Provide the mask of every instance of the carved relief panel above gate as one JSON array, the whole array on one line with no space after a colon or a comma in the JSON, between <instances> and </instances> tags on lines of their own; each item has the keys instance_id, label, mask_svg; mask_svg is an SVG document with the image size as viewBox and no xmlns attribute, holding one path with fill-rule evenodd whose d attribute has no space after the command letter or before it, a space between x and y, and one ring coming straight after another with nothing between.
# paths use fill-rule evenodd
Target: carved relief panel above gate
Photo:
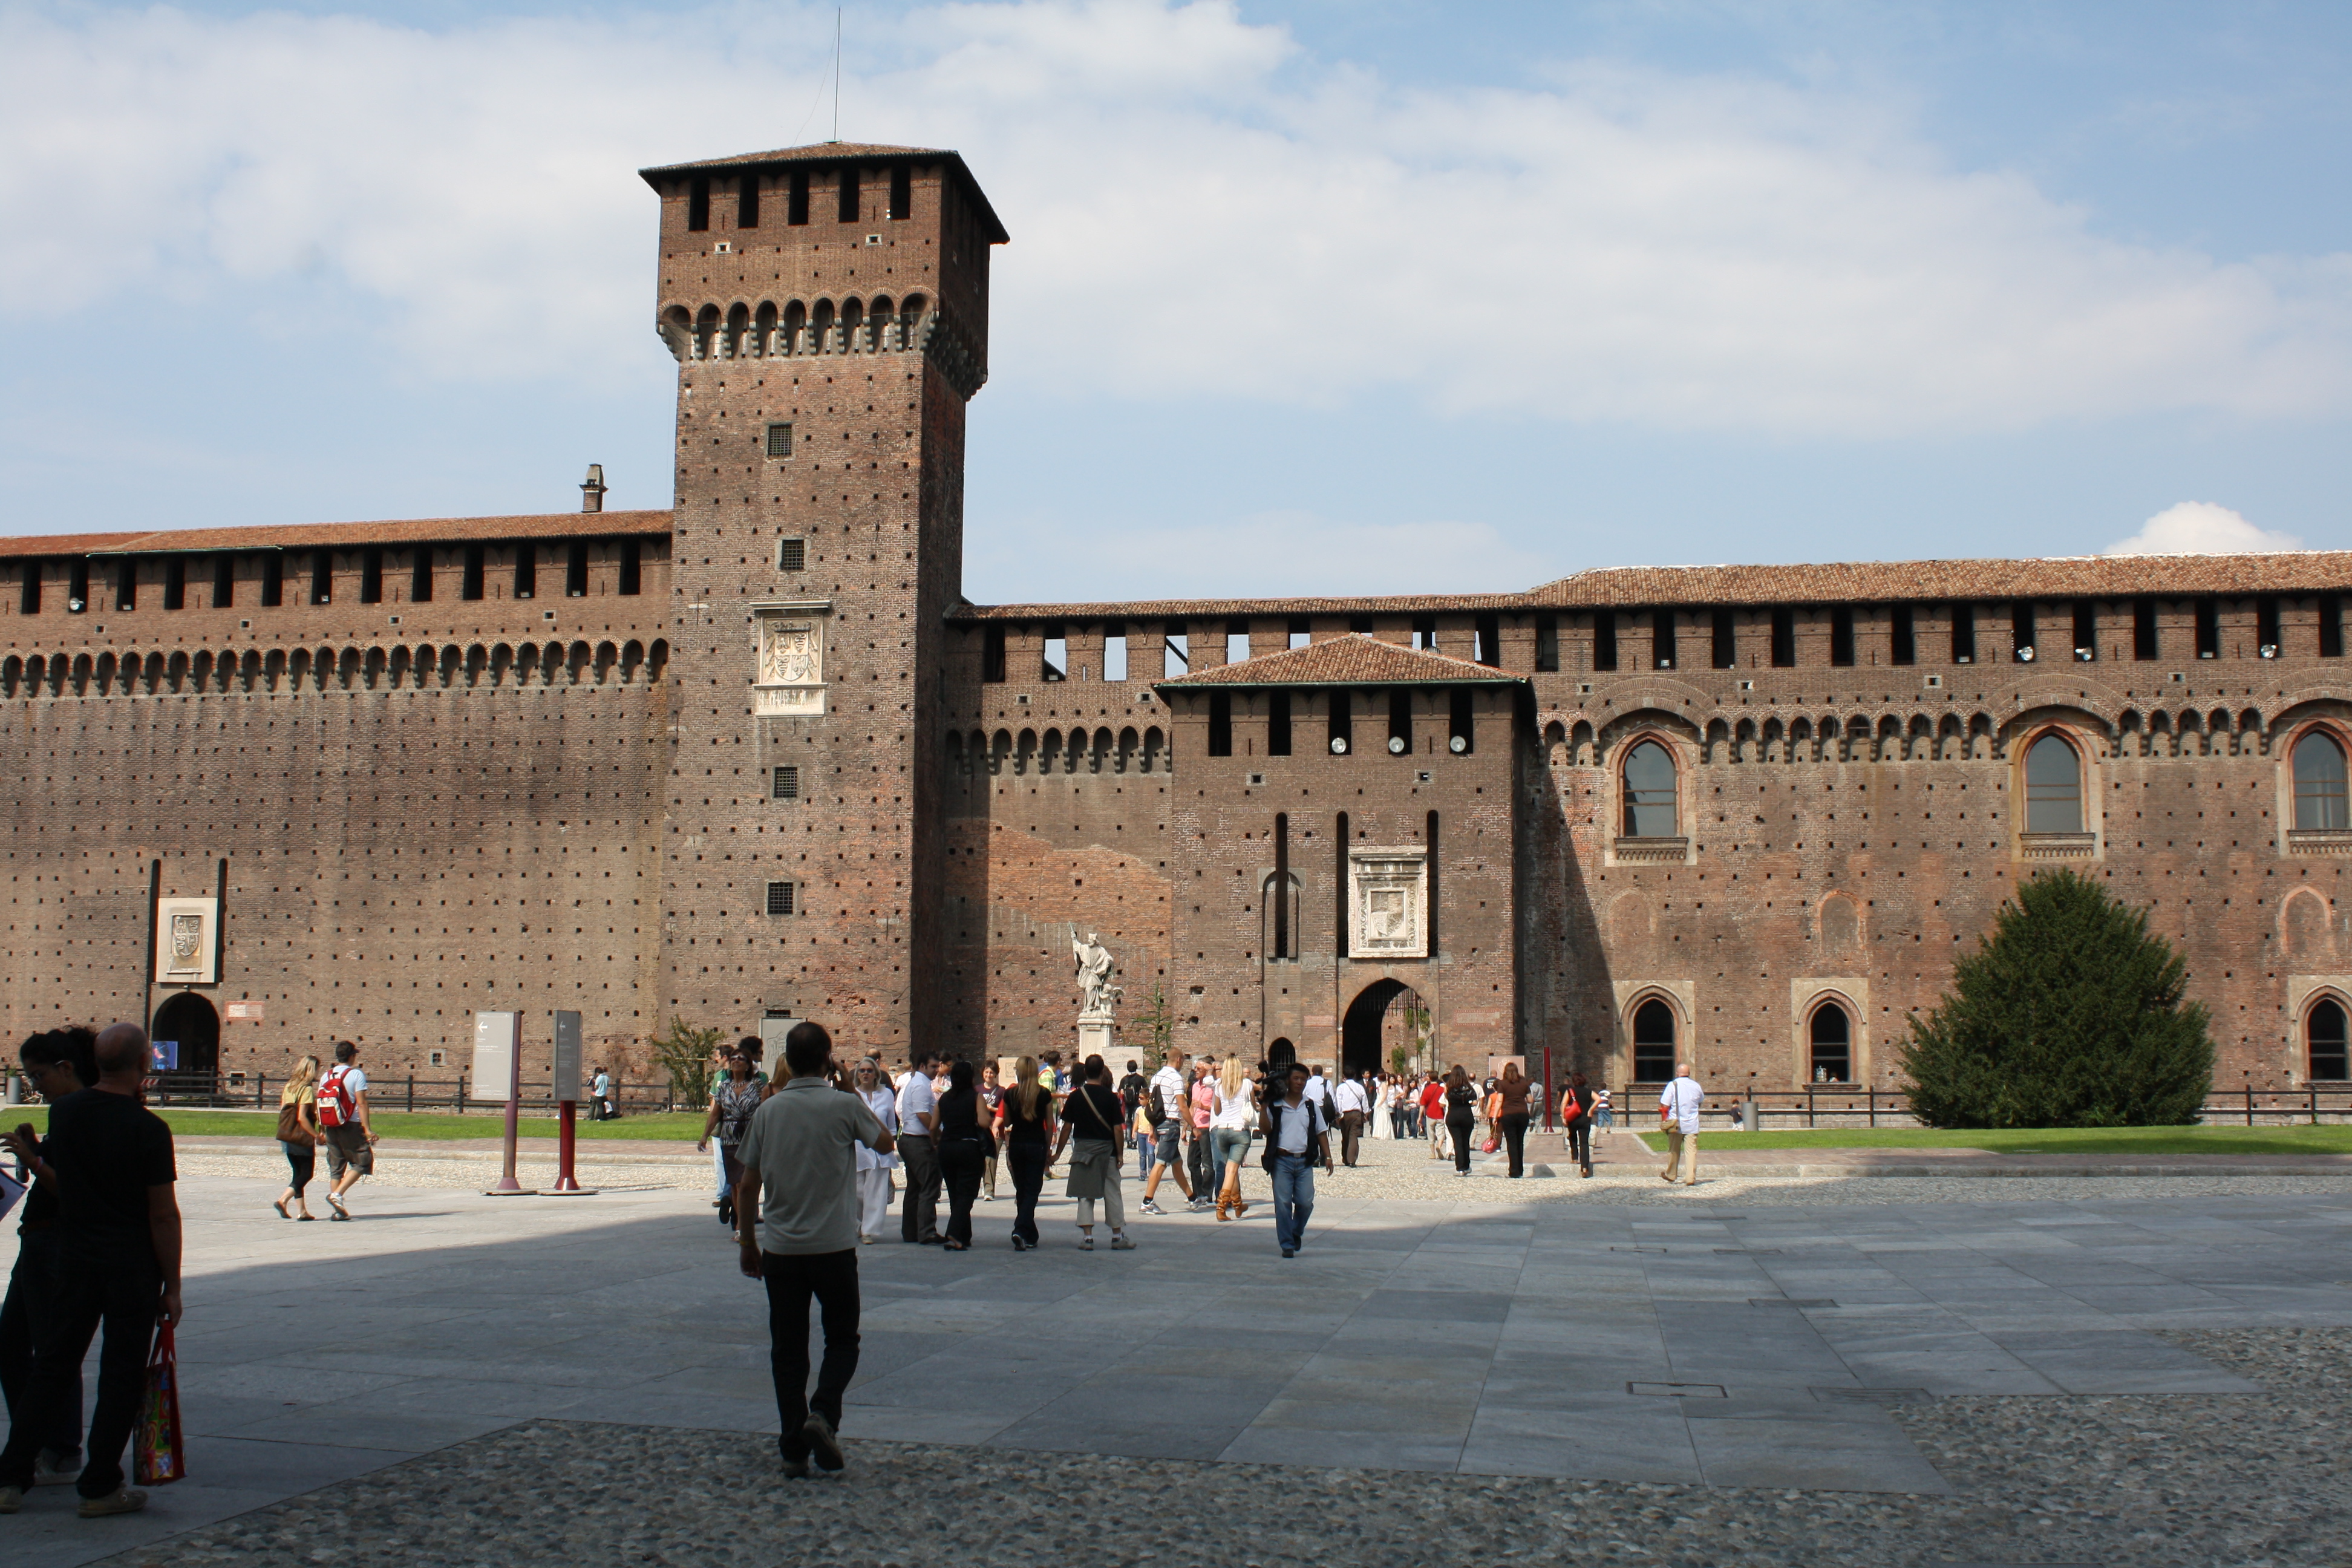
<instances>
[{"instance_id":1,"label":"carved relief panel above gate","mask_svg":"<svg viewBox=\"0 0 2352 1568\"><path fill-rule=\"evenodd\" d=\"M754 711L761 716L820 717L826 710L826 632L833 606L827 601L760 603L752 605Z\"/></svg>"},{"instance_id":2,"label":"carved relief panel above gate","mask_svg":"<svg viewBox=\"0 0 2352 1568\"><path fill-rule=\"evenodd\" d=\"M1367 847L1350 849L1349 955L1356 960L1422 959L1427 956L1426 851L1419 847Z\"/></svg>"}]
</instances>

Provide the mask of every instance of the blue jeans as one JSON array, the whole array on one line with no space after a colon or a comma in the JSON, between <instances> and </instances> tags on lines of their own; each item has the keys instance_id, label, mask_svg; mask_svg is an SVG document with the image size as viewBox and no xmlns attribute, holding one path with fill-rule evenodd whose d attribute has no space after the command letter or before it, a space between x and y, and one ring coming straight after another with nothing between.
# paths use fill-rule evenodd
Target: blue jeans
<instances>
[{"instance_id":1,"label":"blue jeans","mask_svg":"<svg viewBox=\"0 0 2352 1568\"><path fill-rule=\"evenodd\" d=\"M1303 1244L1303 1231L1312 1213L1314 1199L1313 1168L1307 1159L1296 1154L1278 1154L1273 1176L1273 1199L1277 1242L1283 1248L1296 1250Z\"/></svg>"},{"instance_id":2,"label":"blue jeans","mask_svg":"<svg viewBox=\"0 0 2352 1568\"><path fill-rule=\"evenodd\" d=\"M1610 1130L1612 1126L1612 1110L1609 1107L1598 1110L1596 1120L1598 1127L1605 1131Z\"/></svg>"}]
</instances>

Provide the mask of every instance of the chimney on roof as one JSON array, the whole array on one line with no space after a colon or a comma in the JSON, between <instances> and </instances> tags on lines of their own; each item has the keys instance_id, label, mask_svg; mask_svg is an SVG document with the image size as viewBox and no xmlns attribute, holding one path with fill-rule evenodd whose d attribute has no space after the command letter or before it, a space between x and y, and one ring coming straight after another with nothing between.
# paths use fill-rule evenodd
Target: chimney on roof
<instances>
[{"instance_id":1,"label":"chimney on roof","mask_svg":"<svg viewBox=\"0 0 2352 1568\"><path fill-rule=\"evenodd\" d=\"M590 464L587 469L587 476L581 487L583 493L582 513L598 513L602 511L604 498L607 488L604 482L601 464Z\"/></svg>"}]
</instances>

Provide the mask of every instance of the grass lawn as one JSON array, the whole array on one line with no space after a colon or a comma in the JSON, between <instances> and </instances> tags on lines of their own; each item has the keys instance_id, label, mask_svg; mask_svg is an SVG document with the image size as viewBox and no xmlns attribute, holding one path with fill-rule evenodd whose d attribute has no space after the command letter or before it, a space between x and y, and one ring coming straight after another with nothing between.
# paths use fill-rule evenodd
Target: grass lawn
<instances>
[{"instance_id":1,"label":"grass lawn","mask_svg":"<svg viewBox=\"0 0 2352 1568\"><path fill-rule=\"evenodd\" d=\"M2224 1125L2158 1128L1941 1131L1912 1129L1835 1129L1770 1131L1749 1133L1708 1130L1705 1145L1718 1150L1790 1150L1858 1148L1962 1148L2010 1153L2226 1154L2294 1154L2352 1153L2352 1125L2246 1127ZM1662 1133L1644 1130L1640 1135L1650 1147L1663 1152L1665 1141Z\"/></svg>"},{"instance_id":2,"label":"grass lawn","mask_svg":"<svg viewBox=\"0 0 2352 1568\"><path fill-rule=\"evenodd\" d=\"M503 1131L501 1113L442 1114L381 1112L371 1117L373 1127L381 1139L451 1140L497 1138ZM592 1123L583 1118L576 1122L576 1134L583 1142L600 1141L669 1141L690 1144L699 1136L704 1116L698 1113L651 1113ZM274 1137L276 1111L243 1111L163 1107L157 1111L177 1133L188 1136ZM555 1139L560 1126L552 1116L523 1116L519 1131L524 1139ZM0 1117L6 1126L28 1120L38 1129L46 1129L46 1107L23 1105Z\"/></svg>"}]
</instances>

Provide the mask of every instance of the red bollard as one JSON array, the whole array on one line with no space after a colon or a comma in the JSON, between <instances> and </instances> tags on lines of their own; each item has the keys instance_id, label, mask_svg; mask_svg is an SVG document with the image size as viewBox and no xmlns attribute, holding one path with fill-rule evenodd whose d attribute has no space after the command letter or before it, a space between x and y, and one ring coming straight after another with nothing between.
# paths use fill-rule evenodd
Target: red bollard
<instances>
[{"instance_id":1,"label":"red bollard","mask_svg":"<svg viewBox=\"0 0 2352 1568\"><path fill-rule=\"evenodd\" d=\"M578 1183L574 1172L576 1101L566 1100L560 1102L559 1140L559 1171L553 1186L541 1190L543 1195L593 1195L596 1190L584 1188Z\"/></svg>"}]
</instances>

